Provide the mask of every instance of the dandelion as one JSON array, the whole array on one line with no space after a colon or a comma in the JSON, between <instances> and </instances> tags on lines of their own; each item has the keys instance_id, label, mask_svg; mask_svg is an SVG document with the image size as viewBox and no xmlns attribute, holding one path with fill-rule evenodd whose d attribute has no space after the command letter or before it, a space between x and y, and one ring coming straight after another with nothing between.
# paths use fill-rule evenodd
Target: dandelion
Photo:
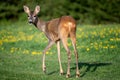
<instances>
[{"instance_id":1,"label":"dandelion","mask_svg":"<svg viewBox=\"0 0 120 80\"><path fill-rule=\"evenodd\" d=\"M29 52L29 50L24 50L23 52L24 54L28 54Z\"/></svg>"},{"instance_id":2,"label":"dandelion","mask_svg":"<svg viewBox=\"0 0 120 80\"><path fill-rule=\"evenodd\" d=\"M80 49L80 46L77 46L77 49Z\"/></svg>"},{"instance_id":3,"label":"dandelion","mask_svg":"<svg viewBox=\"0 0 120 80\"><path fill-rule=\"evenodd\" d=\"M4 50L4 47L2 47L1 50Z\"/></svg>"},{"instance_id":4,"label":"dandelion","mask_svg":"<svg viewBox=\"0 0 120 80\"><path fill-rule=\"evenodd\" d=\"M110 37L110 41L113 41L115 39L111 38Z\"/></svg>"},{"instance_id":5,"label":"dandelion","mask_svg":"<svg viewBox=\"0 0 120 80\"><path fill-rule=\"evenodd\" d=\"M68 46L71 46L71 43L68 43Z\"/></svg>"},{"instance_id":6,"label":"dandelion","mask_svg":"<svg viewBox=\"0 0 120 80\"><path fill-rule=\"evenodd\" d=\"M98 50L98 47L94 48L97 50Z\"/></svg>"},{"instance_id":7,"label":"dandelion","mask_svg":"<svg viewBox=\"0 0 120 80\"><path fill-rule=\"evenodd\" d=\"M118 36L118 33L114 34L117 36Z\"/></svg>"},{"instance_id":8,"label":"dandelion","mask_svg":"<svg viewBox=\"0 0 120 80\"><path fill-rule=\"evenodd\" d=\"M33 55L37 54L37 52L33 51L32 53Z\"/></svg>"},{"instance_id":9,"label":"dandelion","mask_svg":"<svg viewBox=\"0 0 120 80\"><path fill-rule=\"evenodd\" d=\"M42 52L39 52L39 54L42 54Z\"/></svg>"},{"instance_id":10,"label":"dandelion","mask_svg":"<svg viewBox=\"0 0 120 80\"><path fill-rule=\"evenodd\" d=\"M91 32L93 33L91 34L96 36L97 34L97 32L93 31L95 32Z\"/></svg>"},{"instance_id":11,"label":"dandelion","mask_svg":"<svg viewBox=\"0 0 120 80\"><path fill-rule=\"evenodd\" d=\"M4 44L3 43L2 39L1 41L0 39L0 45Z\"/></svg>"},{"instance_id":12,"label":"dandelion","mask_svg":"<svg viewBox=\"0 0 120 80\"><path fill-rule=\"evenodd\" d=\"M91 50L89 49L91 48L86 48L87 51Z\"/></svg>"},{"instance_id":13,"label":"dandelion","mask_svg":"<svg viewBox=\"0 0 120 80\"><path fill-rule=\"evenodd\" d=\"M116 41L120 41L120 38L116 38Z\"/></svg>"},{"instance_id":14,"label":"dandelion","mask_svg":"<svg viewBox=\"0 0 120 80\"><path fill-rule=\"evenodd\" d=\"M93 45L93 43L90 43L90 45Z\"/></svg>"},{"instance_id":15,"label":"dandelion","mask_svg":"<svg viewBox=\"0 0 120 80\"><path fill-rule=\"evenodd\" d=\"M14 49L11 49L10 52L13 53L14 51Z\"/></svg>"},{"instance_id":16,"label":"dandelion","mask_svg":"<svg viewBox=\"0 0 120 80\"><path fill-rule=\"evenodd\" d=\"M41 54L43 53L39 52L34 51L33 50L32 55Z\"/></svg>"},{"instance_id":17,"label":"dandelion","mask_svg":"<svg viewBox=\"0 0 120 80\"><path fill-rule=\"evenodd\" d=\"M53 54L51 51L49 54Z\"/></svg>"},{"instance_id":18,"label":"dandelion","mask_svg":"<svg viewBox=\"0 0 120 80\"><path fill-rule=\"evenodd\" d=\"M32 40L34 36L32 35L30 35L26 37L28 41Z\"/></svg>"},{"instance_id":19,"label":"dandelion","mask_svg":"<svg viewBox=\"0 0 120 80\"><path fill-rule=\"evenodd\" d=\"M82 38L82 35L77 35L78 38Z\"/></svg>"},{"instance_id":20,"label":"dandelion","mask_svg":"<svg viewBox=\"0 0 120 80\"><path fill-rule=\"evenodd\" d=\"M111 49L112 47L112 49L116 47L117 46L112 46L114 45L110 46Z\"/></svg>"},{"instance_id":21,"label":"dandelion","mask_svg":"<svg viewBox=\"0 0 120 80\"><path fill-rule=\"evenodd\" d=\"M82 28L77 29L80 31L82 31Z\"/></svg>"},{"instance_id":22,"label":"dandelion","mask_svg":"<svg viewBox=\"0 0 120 80\"><path fill-rule=\"evenodd\" d=\"M106 41L104 41L105 44L106 42L106 44L110 42Z\"/></svg>"},{"instance_id":23,"label":"dandelion","mask_svg":"<svg viewBox=\"0 0 120 80\"><path fill-rule=\"evenodd\" d=\"M46 53L47 54L49 54L48 50Z\"/></svg>"},{"instance_id":24,"label":"dandelion","mask_svg":"<svg viewBox=\"0 0 120 80\"><path fill-rule=\"evenodd\" d=\"M12 47L10 50L11 53L13 53L19 50L17 49L19 48Z\"/></svg>"},{"instance_id":25,"label":"dandelion","mask_svg":"<svg viewBox=\"0 0 120 80\"><path fill-rule=\"evenodd\" d=\"M107 46L103 46L104 49L107 49L109 47Z\"/></svg>"},{"instance_id":26,"label":"dandelion","mask_svg":"<svg viewBox=\"0 0 120 80\"><path fill-rule=\"evenodd\" d=\"M101 38L105 38L105 36L103 35L101 35Z\"/></svg>"},{"instance_id":27,"label":"dandelion","mask_svg":"<svg viewBox=\"0 0 120 80\"><path fill-rule=\"evenodd\" d=\"M17 40L15 36L5 36L7 37L2 37L2 41L5 42L16 42Z\"/></svg>"}]
</instances>

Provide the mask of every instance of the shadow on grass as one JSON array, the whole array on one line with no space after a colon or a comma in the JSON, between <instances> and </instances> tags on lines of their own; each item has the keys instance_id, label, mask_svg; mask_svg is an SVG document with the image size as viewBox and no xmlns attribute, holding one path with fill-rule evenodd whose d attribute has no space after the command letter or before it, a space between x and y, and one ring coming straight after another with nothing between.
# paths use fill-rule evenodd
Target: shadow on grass
<instances>
[{"instance_id":1,"label":"shadow on grass","mask_svg":"<svg viewBox=\"0 0 120 80\"><path fill-rule=\"evenodd\" d=\"M49 73L46 75L51 75L57 73L57 71L53 71Z\"/></svg>"},{"instance_id":2,"label":"shadow on grass","mask_svg":"<svg viewBox=\"0 0 120 80\"><path fill-rule=\"evenodd\" d=\"M85 66L85 70L81 73L83 74L79 74L82 75L79 77L82 77L86 75L88 71L89 72L93 72L96 71L98 67L102 67L112 65L112 63L107 63L93 62L79 62L78 65L79 65L79 69L84 68ZM54 71L53 71L47 74L47 75L51 75L56 73L60 71L58 70ZM72 70L76 70L76 63L74 68L73 66L71 69ZM75 74L73 75L71 75L71 77L75 76ZM65 73L65 71L63 75L67 74Z\"/></svg>"},{"instance_id":3,"label":"shadow on grass","mask_svg":"<svg viewBox=\"0 0 120 80\"><path fill-rule=\"evenodd\" d=\"M113 63L105 63L93 62L79 62L78 65L79 65L79 69L84 68L82 67L86 67L85 71L81 74L81 77L83 77L86 73L90 71L91 72L92 72L96 71L98 67L108 66L112 64ZM76 69L76 67L72 67L74 68L70 68L72 69Z\"/></svg>"}]
</instances>

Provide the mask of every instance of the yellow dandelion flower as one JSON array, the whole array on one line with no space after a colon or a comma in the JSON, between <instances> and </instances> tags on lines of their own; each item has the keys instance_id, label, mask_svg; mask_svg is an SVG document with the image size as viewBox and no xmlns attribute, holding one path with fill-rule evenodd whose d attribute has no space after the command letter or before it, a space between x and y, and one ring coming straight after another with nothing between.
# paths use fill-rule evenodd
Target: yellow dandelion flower
<instances>
[{"instance_id":1,"label":"yellow dandelion flower","mask_svg":"<svg viewBox=\"0 0 120 80\"><path fill-rule=\"evenodd\" d=\"M9 42L9 40L7 39L2 40L5 42Z\"/></svg>"},{"instance_id":2,"label":"yellow dandelion flower","mask_svg":"<svg viewBox=\"0 0 120 80\"><path fill-rule=\"evenodd\" d=\"M0 45L4 44L3 43L1 39L0 41Z\"/></svg>"},{"instance_id":3,"label":"yellow dandelion flower","mask_svg":"<svg viewBox=\"0 0 120 80\"><path fill-rule=\"evenodd\" d=\"M34 55L38 54L42 54L42 52L38 52L34 51L31 53Z\"/></svg>"},{"instance_id":4,"label":"yellow dandelion flower","mask_svg":"<svg viewBox=\"0 0 120 80\"><path fill-rule=\"evenodd\" d=\"M38 52L38 54L42 54L42 52Z\"/></svg>"},{"instance_id":5,"label":"yellow dandelion flower","mask_svg":"<svg viewBox=\"0 0 120 80\"><path fill-rule=\"evenodd\" d=\"M46 52L46 54L49 54L49 52Z\"/></svg>"},{"instance_id":6,"label":"yellow dandelion flower","mask_svg":"<svg viewBox=\"0 0 120 80\"><path fill-rule=\"evenodd\" d=\"M112 46L109 47L112 48L112 49L116 47L112 45Z\"/></svg>"},{"instance_id":7,"label":"yellow dandelion flower","mask_svg":"<svg viewBox=\"0 0 120 80\"><path fill-rule=\"evenodd\" d=\"M97 50L98 50L98 47L94 48Z\"/></svg>"},{"instance_id":8,"label":"yellow dandelion flower","mask_svg":"<svg viewBox=\"0 0 120 80\"><path fill-rule=\"evenodd\" d=\"M107 46L103 46L104 49L107 49L109 47Z\"/></svg>"},{"instance_id":9,"label":"yellow dandelion flower","mask_svg":"<svg viewBox=\"0 0 120 80\"><path fill-rule=\"evenodd\" d=\"M68 46L71 46L71 43L68 43Z\"/></svg>"},{"instance_id":10,"label":"yellow dandelion flower","mask_svg":"<svg viewBox=\"0 0 120 80\"><path fill-rule=\"evenodd\" d=\"M105 38L105 36L103 35L101 35L101 38Z\"/></svg>"},{"instance_id":11,"label":"yellow dandelion flower","mask_svg":"<svg viewBox=\"0 0 120 80\"><path fill-rule=\"evenodd\" d=\"M10 52L13 53L14 51L14 49L11 49Z\"/></svg>"},{"instance_id":12,"label":"yellow dandelion flower","mask_svg":"<svg viewBox=\"0 0 120 80\"><path fill-rule=\"evenodd\" d=\"M28 41L32 40L34 36L32 35L30 35L26 37Z\"/></svg>"},{"instance_id":13,"label":"yellow dandelion flower","mask_svg":"<svg viewBox=\"0 0 120 80\"><path fill-rule=\"evenodd\" d=\"M4 47L2 47L1 50L4 50Z\"/></svg>"},{"instance_id":14,"label":"yellow dandelion flower","mask_svg":"<svg viewBox=\"0 0 120 80\"><path fill-rule=\"evenodd\" d=\"M80 31L82 31L82 28L77 29Z\"/></svg>"},{"instance_id":15,"label":"yellow dandelion flower","mask_svg":"<svg viewBox=\"0 0 120 80\"><path fill-rule=\"evenodd\" d=\"M93 45L93 43L90 43L90 45Z\"/></svg>"},{"instance_id":16,"label":"yellow dandelion flower","mask_svg":"<svg viewBox=\"0 0 120 80\"><path fill-rule=\"evenodd\" d=\"M104 43L100 42L101 45Z\"/></svg>"},{"instance_id":17,"label":"yellow dandelion flower","mask_svg":"<svg viewBox=\"0 0 120 80\"><path fill-rule=\"evenodd\" d=\"M110 37L110 41L113 41L115 39L111 38Z\"/></svg>"},{"instance_id":18,"label":"yellow dandelion flower","mask_svg":"<svg viewBox=\"0 0 120 80\"><path fill-rule=\"evenodd\" d=\"M117 36L118 36L118 33L114 34Z\"/></svg>"},{"instance_id":19,"label":"yellow dandelion flower","mask_svg":"<svg viewBox=\"0 0 120 80\"><path fill-rule=\"evenodd\" d=\"M77 46L77 49L80 49L80 46Z\"/></svg>"},{"instance_id":20,"label":"yellow dandelion flower","mask_svg":"<svg viewBox=\"0 0 120 80\"><path fill-rule=\"evenodd\" d=\"M24 54L28 54L30 52L28 50L24 50L23 52Z\"/></svg>"},{"instance_id":21,"label":"yellow dandelion flower","mask_svg":"<svg viewBox=\"0 0 120 80\"><path fill-rule=\"evenodd\" d=\"M91 48L86 48L87 51L91 50L89 49Z\"/></svg>"},{"instance_id":22,"label":"yellow dandelion flower","mask_svg":"<svg viewBox=\"0 0 120 80\"><path fill-rule=\"evenodd\" d=\"M116 41L120 41L120 38L116 38Z\"/></svg>"},{"instance_id":23,"label":"yellow dandelion flower","mask_svg":"<svg viewBox=\"0 0 120 80\"><path fill-rule=\"evenodd\" d=\"M82 35L79 35L76 37L81 38L82 38Z\"/></svg>"},{"instance_id":24,"label":"yellow dandelion flower","mask_svg":"<svg viewBox=\"0 0 120 80\"><path fill-rule=\"evenodd\" d=\"M34 51L31 53L34 55L38 54Z\"/></svg>"},{"instance_id":25,"label":"yellow dandelion flower","mask_svg":"<svg viewBox=\"0 0 120 80\"><path fill-rule=\"evenodd\" d=\"M106 41L103 43L108 43L110 41Z\"/></svg>"},{"instance_id":26,"label":"yellow dandelion flower","mask_svg":"<svg viewBox=\"0 0 120 80\"><path fill-rule=\"evenodd\" d=\"M53 54L51 51L50 54Z\"/></svg>"}]
</instances>

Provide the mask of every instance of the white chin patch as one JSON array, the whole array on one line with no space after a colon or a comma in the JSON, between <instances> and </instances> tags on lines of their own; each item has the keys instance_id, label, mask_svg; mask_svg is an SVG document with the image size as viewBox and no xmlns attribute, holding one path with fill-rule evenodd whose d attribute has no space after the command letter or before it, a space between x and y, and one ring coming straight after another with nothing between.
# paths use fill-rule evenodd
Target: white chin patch
<instances>
[{"instance_id":1,"label":"white chin patch","mask_svg":"<svg viewBox=\"0 0 120 80\"><path fill-rule=\"evenodd\" d=\"M29 25L32 25L32 23L29 23Z\"/></svg>"}]
</instances>

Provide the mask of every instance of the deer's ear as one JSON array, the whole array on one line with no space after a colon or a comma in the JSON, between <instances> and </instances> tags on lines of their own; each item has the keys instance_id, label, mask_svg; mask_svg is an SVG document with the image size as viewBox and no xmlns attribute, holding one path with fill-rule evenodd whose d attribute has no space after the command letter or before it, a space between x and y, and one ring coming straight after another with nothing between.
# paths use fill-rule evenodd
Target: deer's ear
<instances>
[{"instance_id":1,"label":"deer's ear","mask_svg":"<svg viewBox=\"0 0 120 80\"><path fill-rule=\"evenodd\" d=\"M37 5L35 8L35 11L34 11L37 15L40 11L40 6Z\"/></svg>"},{"instance_id":2,"label":"deer's ear","mask_svg":"<svg viewBox=\"0 0 120 80\"><path fill-rule=\"evenodd\" d=\"M23 6L25 12L29 14L30 12L29 8L27 6Z\"/></svg>"}]
</instances>

